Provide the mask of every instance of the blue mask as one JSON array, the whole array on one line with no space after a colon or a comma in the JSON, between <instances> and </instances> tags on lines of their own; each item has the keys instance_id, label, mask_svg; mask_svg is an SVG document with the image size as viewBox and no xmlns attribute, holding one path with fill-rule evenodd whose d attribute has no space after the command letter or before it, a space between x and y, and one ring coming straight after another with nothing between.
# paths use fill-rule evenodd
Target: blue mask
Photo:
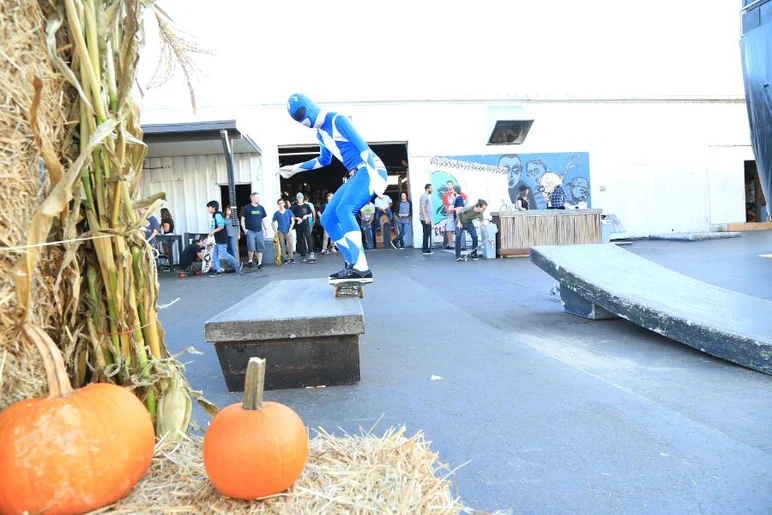
<instances>
[{"instance_id":1,"label":"blue mask","mask_svg":"<svg viewBox=\"0 0 772 515\"><path fill-rule=\"evenodd\" d=\"M290 96L287 106L290 116L299 123L308 127L313 127L316 125L317 119L321 111L319 107L311 100L306 96L302 94L294 94Z\"/></svg>"}]
</instances>

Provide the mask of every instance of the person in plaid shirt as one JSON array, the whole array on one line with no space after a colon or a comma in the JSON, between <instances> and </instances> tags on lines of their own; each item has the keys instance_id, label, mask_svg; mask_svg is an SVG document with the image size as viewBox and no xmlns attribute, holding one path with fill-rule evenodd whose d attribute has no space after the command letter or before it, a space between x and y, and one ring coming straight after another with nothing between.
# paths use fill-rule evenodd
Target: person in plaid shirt
<instances>
[{"instance_id":1,"label":"person in plaid shirt","mask_svg":"<svg viewBox=\"0 0 772 515\"><path fill-rule=\"evenodd\" d=\"M549 200L549 209L565 209L566 196L561 184L557 184L550 195Z\"/></svg>"},{"instance_id":2,"label":"person in plaid shirt","mask_svg":"<svg viewBox=\"0 0 772 515\"><path fill-rule=\"evenodd\" d=\"M547 201L548 203L548 209L565 209L566 197L565 192L562 186L562 180L556 173L548 172L543 175L540 182L539 190Z\"/></svg>"}]
</instances>

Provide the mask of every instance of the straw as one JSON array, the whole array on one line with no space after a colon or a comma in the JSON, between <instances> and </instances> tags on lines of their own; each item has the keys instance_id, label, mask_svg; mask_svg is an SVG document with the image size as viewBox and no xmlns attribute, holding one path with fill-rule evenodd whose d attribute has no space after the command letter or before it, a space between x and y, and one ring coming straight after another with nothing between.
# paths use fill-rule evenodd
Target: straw
<instances>
[{"instance_id":1,"label":"straw","mask_svg":"<svg viewBox=\"0 0 772 515\"><path fill-rule=\"evenodd\" d=\"M192 435L173 445L162 441L158 444L150 470L129 495L113 506L92 512L100 514L262 514L382 514L391 513L414 514L460 514L485 513L466 506L453 493L449 478L454 472L449 466L440 462L421 431L410 437L406 437L406 427L391 428L379 437L360 429L359 434L332 435L320 427L309 443L309 457L301 477L287 492L265 499L247 502L224 497L213 488L207 478L202 459L201 438Z\"/></svg>"}]
</instances>

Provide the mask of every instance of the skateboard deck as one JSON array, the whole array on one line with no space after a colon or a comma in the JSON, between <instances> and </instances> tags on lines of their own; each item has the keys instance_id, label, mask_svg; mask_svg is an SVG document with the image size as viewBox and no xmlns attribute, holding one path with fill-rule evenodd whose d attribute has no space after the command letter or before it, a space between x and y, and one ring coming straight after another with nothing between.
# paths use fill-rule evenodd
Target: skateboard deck
<instances>
[{"instance_id":1,"label":"skateboard deck","mask_svg":"<svg viewBox=\"0 0 772 515\"><path fill-rule=\"evenodd\" d=\"M345 281L336 283L330 285L334 287L334 295L336 298L342 295L356 295L360 298L363 298L364 294L364 286L368 283L364 283L361 281Z\"/></svg>"},{"instance_id":2,"label":"skateboard deck","mask_svg":"<svg viewBox=\"0 0 772 515\"><path fill-rule=\"evenodd\" d=\"M198 271L190 273L188 272L181 271L179 272L178 273L178 277L181 278L186 278L191 276L202 275L202 271Z\"/></svg>"},{"instance_id":3,"label":"skateboard deck","mask_svg":"<svg viewBox=\"0 0 772 515\"><path fill-rule=\"evenodd\" d=\"M482 248L483 248L483 244L479 244L479 245L466 253L461 253L461 257L464 261L468 261L470 258L471 254Z\"/></svg>"},{"instance_id":4,"label":"skateboard deck","mask_svg":"<svg viewBox=\"0 0 772 515\"><path fill-rule=\"evenodd\" d=\"M391 225L387 218L387 221L382 224L382 232L384 243L384 247L387 248L391 247L393 249L397 249L397 247L394 243L392 235Z\"/></svg>"},{"instance_id":5,"label":"skateboard deck","mask_svg":"<svg viewBox=\"0 0 772 515\"><path fill-rule=\"evenodd\" d=\"M282 266L282 254L279 242L278 234L275 234L273 238L273 243L274 261L277 266Z\"/></svg>"},{"instance_id":6,"label":"skateboard deck","mask_svg":"<svg viewBox=\"0 0 772 515\"><path fill-rule=\"evenodd\" d=\"M204 254L202 264L202 273L208 273L208 272L212 266L212 254L214 246L214 237L208 237L204 249Z\"/></svg>"}]
</instances>

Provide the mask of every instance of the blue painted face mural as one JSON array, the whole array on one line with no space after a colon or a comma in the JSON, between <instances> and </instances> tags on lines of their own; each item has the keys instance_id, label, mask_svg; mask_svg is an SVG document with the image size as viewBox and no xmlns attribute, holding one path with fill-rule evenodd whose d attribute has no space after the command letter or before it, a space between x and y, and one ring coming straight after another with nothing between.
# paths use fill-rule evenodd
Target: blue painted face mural
<instances>
[{"instance_id":1,"label":"blue painted face mural","mask_svg":"<svg viewBox=\"0 0 772 515\"><path fill-rule=\"evenodd\" d=\"M475 176L482 178L487 174L506 174L506 189L510 202L514 204L523 187L527 188L527 196L531 209L547 209L546 191L551 191L552 183L556 181L562 183L569 205L591 207L591 201L588 153L548 153L543 154L468 155L462 156L437 156L437 161L448 161L444 166L432 167L430 177L435 193L435 205L442 206L440 199L447 179L457 183L457 178L461 179L466 186L468 195L475 197L480 194L475 189ZM440 223L445 212L435 212L435 223ZM459 170L455 177L442 169ZM498 195L488 200L497 200ZM496 195L489 191L488 195Z\"/></svg>"}]
</instances>

